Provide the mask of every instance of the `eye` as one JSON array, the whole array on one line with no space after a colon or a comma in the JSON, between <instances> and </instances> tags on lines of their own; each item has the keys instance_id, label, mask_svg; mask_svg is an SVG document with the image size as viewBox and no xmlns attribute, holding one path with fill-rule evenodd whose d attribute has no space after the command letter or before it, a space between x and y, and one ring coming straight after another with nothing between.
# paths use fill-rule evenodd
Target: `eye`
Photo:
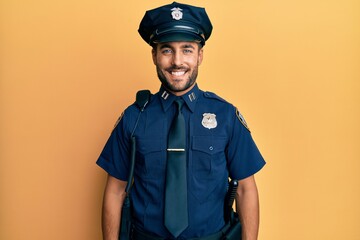
<instances>
[{"instance_id":1,"label":"eye","mask_svg":"<svg viewBox=\"0 0 360 240\"><path fill-rule=\"evenodd\" d=\"M172 52L172 50L170 49L163 49L162 52L164 54L171 54Z\"/></svg>"},{"instance_id":2,"label":"eye","mask_svg":"<svg viewBox=\"0 0 360 240\"><path fill-rule=\"evenodd\" d=\"M193 52L191 49L185 49L182 51L186 54L189 54Z\"/></svg>"}]
</instances>

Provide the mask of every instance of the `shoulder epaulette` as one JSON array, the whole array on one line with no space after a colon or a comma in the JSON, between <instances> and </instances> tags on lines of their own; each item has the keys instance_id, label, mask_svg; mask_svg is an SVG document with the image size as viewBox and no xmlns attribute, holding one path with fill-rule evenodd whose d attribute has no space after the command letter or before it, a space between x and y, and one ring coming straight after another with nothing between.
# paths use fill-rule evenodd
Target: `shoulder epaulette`
<instances>
[{"instance_id":1,"label":"shoulder epaulette","mask_svg":"<svg viewBox=\"0 0 360 240\"><path fill-rule=\"evenodd\" d=\"M204 91L204 97L214 99L216 99L220 101L225 102L227 103L228 102L224 99L215 94L216 93L206 91L205 93Z\"/></svg>"}]
</instances>

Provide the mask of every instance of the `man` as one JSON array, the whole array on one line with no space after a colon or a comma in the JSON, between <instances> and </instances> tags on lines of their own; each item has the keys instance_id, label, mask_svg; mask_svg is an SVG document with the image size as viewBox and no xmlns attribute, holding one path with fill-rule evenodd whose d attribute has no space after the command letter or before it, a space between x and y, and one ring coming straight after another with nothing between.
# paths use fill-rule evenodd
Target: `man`
<instances>
[{"instance_id":1,"label":"man","mask_svg":"<svg viewBox=\"0 0 360 240\"><path fill-rule=\"evenodd\" d=\"M224 204L229 178L239 180L236 196L236 208L242 224L242 239L246 240L257 239L259 220L259 209L257 189L253 175L263 167L265 163L254 142L244 119L235 107L213 93L200 90L196 83L198 68L203 59L203 46L211 34L212 26L205 9L176 2L148 11L140 23L139 32L142 38L153 47L152 56L161 84L160 91L151 97L145 108L140 109L135 103L124 111L97 162L108 174L103 205L103 239L118 239L121 210L125 195L125 191L130 169L130 137L134 136L136 140L136 149L134 179L131 192L134 239L221 239L221 231L226 225L224 218Z\"/></svg>"}]
</instances>

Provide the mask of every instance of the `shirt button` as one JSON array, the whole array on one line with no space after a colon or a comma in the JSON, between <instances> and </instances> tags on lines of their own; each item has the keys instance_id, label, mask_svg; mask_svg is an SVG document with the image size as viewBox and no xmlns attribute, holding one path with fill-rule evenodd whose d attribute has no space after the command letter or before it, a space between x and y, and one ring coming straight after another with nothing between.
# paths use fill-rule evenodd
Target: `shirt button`
<instances>
[{"instance_id":1,"label":"shirt button","mask_svg":"<svg viewBox=\"0 0 360 240\"><path fill-rule=\"evenodd\" d=\"M209 149L211 152L213 150L213 146L210 146Z\"/></svg>"}]
</instances>

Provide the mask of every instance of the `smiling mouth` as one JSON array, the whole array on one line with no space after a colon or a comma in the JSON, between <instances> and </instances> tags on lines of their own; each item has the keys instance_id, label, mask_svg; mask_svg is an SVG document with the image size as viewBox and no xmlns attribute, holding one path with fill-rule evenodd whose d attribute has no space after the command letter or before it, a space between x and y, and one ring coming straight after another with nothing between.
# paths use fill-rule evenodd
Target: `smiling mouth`
<instances>
[{"instance_id":1,"label":"smiling mouth","mask_svg":"<svg viewBox=\"0 0 360 240\"><path fill-rule=\"evenodd\" d=\"M185 71L175 71L177 72L172 71L171 74L171 75L176 76L183 76L185 73Z\"/></svg>"}]
</instances>

